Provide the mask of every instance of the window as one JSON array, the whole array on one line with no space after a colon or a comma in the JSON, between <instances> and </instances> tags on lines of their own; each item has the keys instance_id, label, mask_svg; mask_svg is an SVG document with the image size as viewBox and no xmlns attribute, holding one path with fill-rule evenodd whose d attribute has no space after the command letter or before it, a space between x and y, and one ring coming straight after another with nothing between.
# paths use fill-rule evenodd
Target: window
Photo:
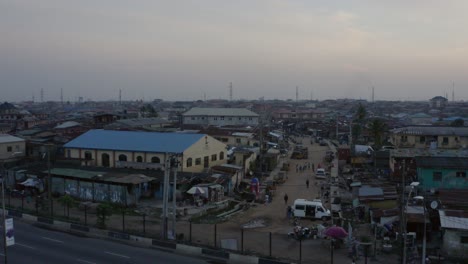
<instances>
[{"instance_id":1,"label":"window","mask_svg":"<svg viewBox=\"0 0 468 264\"><path fill-rule=\"evenodd\" d=\"M191 120L195 120L195 117L191 117Z\"/></svg>"},{"instance_id":2,"label":"window","mask_svg":"<svg viewBox=\"0 0 468 264\"><path fill-rule=\"evenodd\" d=\"M19 151L20 150L20 146L18 145L16 145L15 148L16 151Z\"/></svg>"},{"instance_id":3,"label":"window","mask_svg":"<svg viewBox=\"0 0 468 264\"><path fill-rule=\"evenodd\" d=\"M127 161L127 156L123 154L121 154L120 156L119 154L118 160L121 161Z\"/></svg>"},{"instance_id":4,"label":"window","mask_svg":"<svg viewBox=\"0 0 468 264\"><path fill-rule=\"evenodd\" d=\"M433 181L441 181L442 179L442 173L440 172L433 172Z\"/></svg>"},{"instance_id":5,"label":"window","mask_svg":"<svg viewBox=\"0 0 468 264\"><path fill-rule=\"evenodd\" d=\"M195 161L195 165L201 165L201 158L196 158Z\"/></svg>"},{"instance_id":6,"label":"window","mask_svg":"<svg viewBox=\"0 0 468 264\"><path fill-rule=\"evenodd\" d=\"M401 142L407 142L408 140L407 136L403 135L402 137L401 135Z\"/></svg>"},{"instance_id":7,"label":"window","mask_svg":"<svg viewBox=\"0 0 468 264\"><path fill-rule=\"evenodd\" d=\"M217 120L217 117L214 117L214 120Z\"/></svg>"},{"instance_id":8,"label":"window","mask_svg":"<svg viewBox=\"0 0 468 264\"><path fill-rule=\"evenodd\" d=\"M229 121L233 121L232 120L231 116L230 118L228 118Z\"/></svg>"},{"instance_id":9,"label":"window","mask_svg":"<svg viewBox=\"0 0 468 264\"><path fill-rule=\"evenodd\" d=\"M220 141L223 142L228 142L228 138L220 138Z\"/></svg>"},{"instance_id":10,"label":"window","mask_svg":"<svg viewBox=\"0 0 468 264\"><path fill-rule=\"evenodd\" d=\"M449 141L448 137L443 137L443 140L442 144L444 145L448 145Z\"/></svg>"},{"instance_id":11,"label":"window","mask_svg":"<svg viewBox=\"0 0 468 264\"><path fill-rule=\"evenodd\" d=\"M7 152L12 152L12 147L11 146L7 146Z\"/></svg>"},{"instance_id":12,"label":"window","mask_svg":"<svg viewBox=\"0 0 468 264\"><path fill-rule=\"evenodd\" d=\"M249 119L251 122L253 120L251 116Z\"/></svg>"},{"instance_id":13,"label":"window","mask_svg":"<svg viewBox=\"0 0 468 264\"><path fill-rule=\"evenodd\" d=\"M152 157L151 160L152 163L160 163L160 159L157 157Z\"/></svg>"},{"instance_id":14,"label":"window","mask_svg":"<svg viewBox=\"0 0 468 264\"><path fill-rule=\"evenodd\" d=\"M463 244L468 244L468 236L460 236L460 243Z\"/></svg>"},{"instance_id":15,"label":"window","mask_svg":"<svg viewBox=\"0 0 468 264\"><path fill-rule=\"evenodd\" d=\"M222 160L224 159L224 152L220 152L219 155L219 159Z\"/></svg>"},{"instance_id":16,"label":"window","mask_svg":"<svg viewBox=\"0 0 468 264\"><path fill-rule=\"evenodd\" d=\"M85 160L91 160L92 158L92 153L90 151L86 151L85 154Z\"/></svg>"},{"instance_id":17,"label":"window","mask_svg":"<svg viewBox=\"0 0 468 264\"><path fill-rule=\"evenodd\" d=\"M419 143L424 144L425 142L425 136L420 136L419 139Z\"/></svg>"},{"instance_id":18,"label":"window","mask_svg":"<svg viewBox=\"0 0 468 264\"><path fill-rule=\"evenodd\" d=\"M141 156L137 156L137 162L141 163L142 161L143 163L143 157Z\"/></svg>"},{"instance_id":19,"label":"window","mask_svg":"<svg viewBox=\"0 0 468 264\"><path fill-rule=\"evenodd\" d=\"M296 210L305 210L305 206L303 205L298 205L298 203L295 207Z\"/></svg>"},{"instance_id":20,"label":"window","mask_svg":"<svg viewBox=\"0 0 468 264\"><path fill-rule=\"evenodd\" d=\"M217 155L215 154L214 153L211 157L211 161L216 161L217 159Z\"/></svg>"},{"instance_id":21,"label":"window","mask_svg":"<svg viewBox=\"0 0 468 264\"><path fill-rule=\"evenodd\" d=\"M192 158L188 158L186 162L186 167L191 167L192 165Z\"/></svg>"},{"instance_id":22,"label":"window","mask_svg":"<svg viewBox=\"0 0 468 264\"><path fill-rule=\"evenodd\" d=\"M236 143L240 144L241 142L241 138L236 138Z\"/></svg>"},{"instance_id":23,"label":"window","mask_svg":"<svg viewBox=\"0 0 468 264\"><path fill-rule=\"evenodd\" d=\"M464 171L459 171L457 172L456 173L456 177L459 178L466 178L466 172Z\"/></svg>"},{"instance_id":24,"label":"window","mask_svg":"<svg viewBox=\"0 0 468 264\"><path fill-rule=\"evenodd\" d=\"M239 119L238 117L239 121L243 118L239 117Z\"/></svg>"},{"instance_id":25,"label":"window","mask_svg":"<svg viewBox=\"0 0 468 264\"><path fill-rule=\"evenodd\" d=\"M223 120L224 120L224 116L221 116L220 119Z\"/></svg>"}]
</instances>

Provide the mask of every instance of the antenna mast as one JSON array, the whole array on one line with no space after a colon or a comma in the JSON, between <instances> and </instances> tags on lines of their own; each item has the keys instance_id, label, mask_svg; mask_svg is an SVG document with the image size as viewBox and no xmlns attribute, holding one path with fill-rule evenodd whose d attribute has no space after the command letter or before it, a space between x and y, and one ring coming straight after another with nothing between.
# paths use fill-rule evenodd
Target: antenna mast
<instances>
[{"instance_id":1,"label":"antenna mast","mask_svg":"<svg viewBox=\"0 0 468 264\"><path fill-rule=\"evenodd\" d=\"M296 102L298 102L298 86L296 86Z\"/></svg>"},{"instance_id":2,"label":"antenna mast","mask_svg":"<svg viewBox=\"0 0 468 264\"><path fill-rule=\"evenodd\" d=\"M232 103L233 97L233 87L232 82L230 82L229 87L229 92L230 100Z\"/></svg>"}]
</instances>

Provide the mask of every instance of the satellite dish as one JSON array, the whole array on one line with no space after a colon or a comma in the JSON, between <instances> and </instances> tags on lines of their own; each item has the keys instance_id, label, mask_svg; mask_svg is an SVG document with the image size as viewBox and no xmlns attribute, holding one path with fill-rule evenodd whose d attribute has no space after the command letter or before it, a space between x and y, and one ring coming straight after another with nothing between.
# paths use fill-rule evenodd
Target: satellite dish
<instances>
[{"instance_id":1,"label":"satellite dish","mask_svg":"<svg viewBox=\"0 0 468 264\"><path fill-rule=\"evenodd\" d=\"M433 209L437 209L439 207L439 203L438 202L434 200L434 202L433 200L430 204L430 207Z\"/></svg>"}]
</instances>

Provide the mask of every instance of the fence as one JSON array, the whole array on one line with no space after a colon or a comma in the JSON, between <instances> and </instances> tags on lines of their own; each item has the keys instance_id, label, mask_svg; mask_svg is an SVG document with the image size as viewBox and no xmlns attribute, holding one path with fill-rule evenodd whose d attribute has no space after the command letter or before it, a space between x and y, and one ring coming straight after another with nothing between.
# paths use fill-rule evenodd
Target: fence
<instances>
[{"instance_id":1,"label":"fence","mask_svg":"<svg viewBox=\"0 0 468 264\"><path fill-rule=\"evenodd\" d=\"M177 221L175 228L175 240L179 243L199 246L209 249L215 249L221 252L229 252L260 256L269 259L279 259L302 263L330 263L330 255L323 252L331 249L327 246L323 247L323 240L308 239L300 241L287 237L287 234L280 234L240 228L240 224L229 222L210 224L194 223L190 221ZM87 207L68 207L60 203L55 198L50 201L34 198L11 195L11 193L6 196L6 203L11 215L26 213L38 216L38 221L46 223L56 220L68 222L75 226L75 229L91 227L96 227L97 217L95 210ZM106 220L106 229L118 236L126 236L135 235L162 241L161 219L160 214L154 215L139 214L126 210L117 210ZM170 219L168 225L170 235L173 228ZM334 251L341 251L342 255L346 255L346 249L342 248Z\"/></svg>"}]
</instances>

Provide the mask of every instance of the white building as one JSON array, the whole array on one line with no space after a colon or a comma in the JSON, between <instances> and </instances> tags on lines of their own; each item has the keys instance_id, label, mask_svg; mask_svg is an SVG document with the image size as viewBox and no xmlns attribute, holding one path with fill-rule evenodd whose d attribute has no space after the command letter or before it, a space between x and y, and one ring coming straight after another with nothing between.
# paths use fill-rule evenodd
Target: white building
<instances>
[{"instance_id":1,"label":"white building","mask_svg":"<svg viewBox=\"0 0 468 264\"><path fill-rule=\"evenodd\" d=\"M201 125L224 126L254 126L258 125L259 121L259 115L247 109L243 108L193 108L188 111L182 114L182 122L186 125L190 124L195 125Z\"/></svg>"},{"instance_id":2,"label":"white building","mask_svg":"<svg viewBox=\"0 0 468 264\"><path fill-rule=\"evenodd\" d=\"M5 161L5 162L10 160L16 158L24 157L26 152L25 151L26 142L24 139L6 134L0 134L0 160Z\"/></svg>"}]
</instances>

